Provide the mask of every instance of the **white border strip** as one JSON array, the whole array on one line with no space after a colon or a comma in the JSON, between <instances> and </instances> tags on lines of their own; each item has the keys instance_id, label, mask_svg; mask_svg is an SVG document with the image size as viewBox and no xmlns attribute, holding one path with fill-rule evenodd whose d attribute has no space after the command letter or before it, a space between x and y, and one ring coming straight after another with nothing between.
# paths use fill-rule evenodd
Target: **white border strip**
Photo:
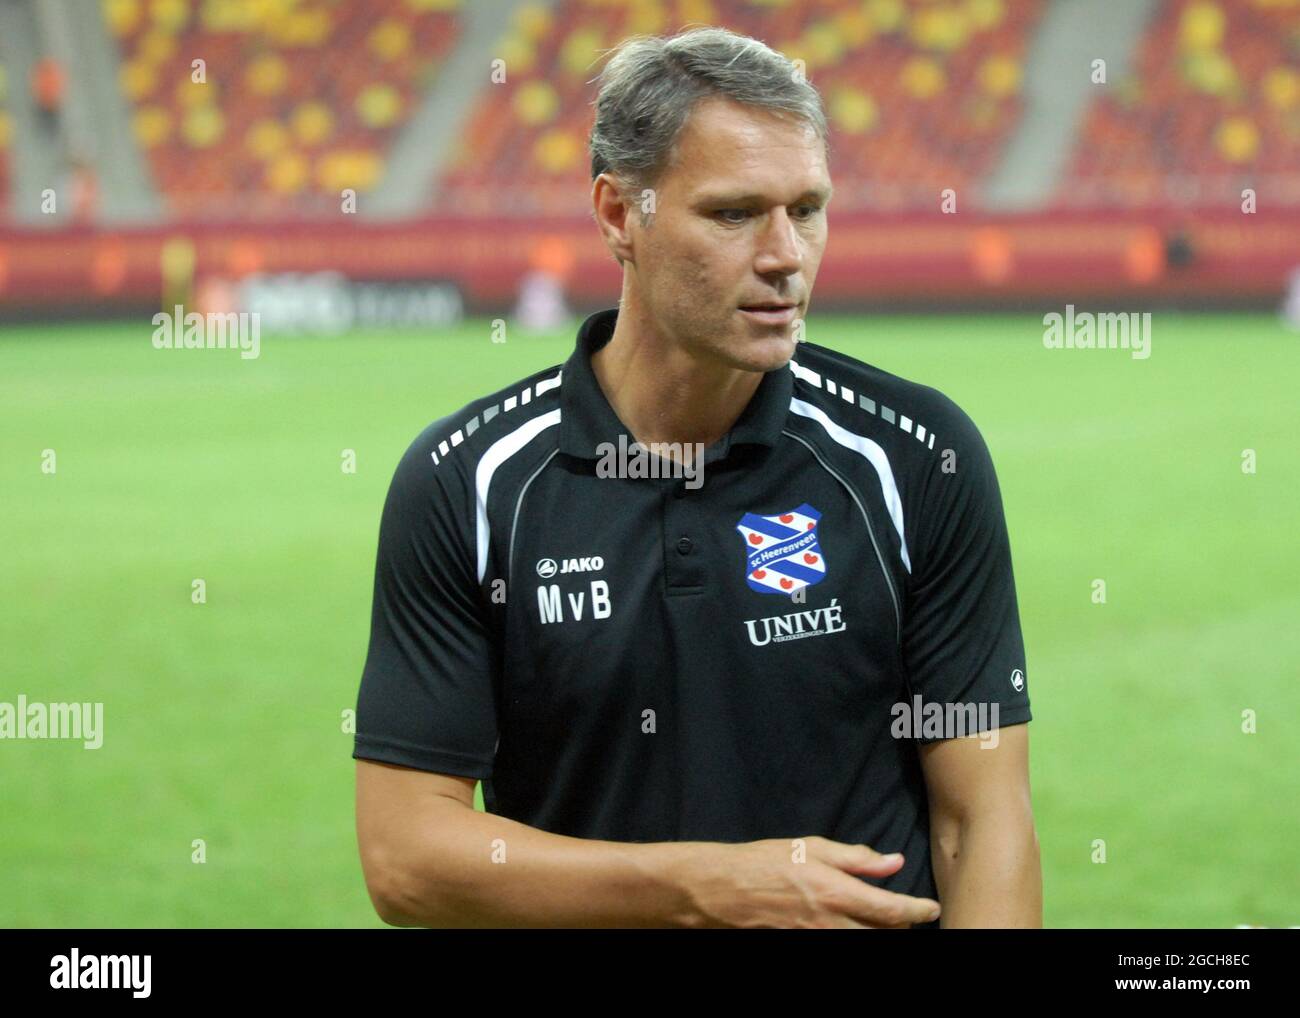
<instances>
[{"instance_id":1,"label":"white border strip","mask_svg":"<svg viewBox=\"0 0 1300 1018\"><path fill-rule=\"evenodd\" d=\"M490 537L487 513L488 495L492 478L499 466L523 448L543 431L559 423L562 411L558 408L533 418L496 441L487 449L477 464L475 474L476 508L477 568L478 581L482 583L486 571Z\"/></svg>"},{"instance_id":2,"label":"white border strip","mask_svg":"<svg viewBox=\"0 0 1300 1018\"><path fill-rule=\"evenodd\" d=\"M904 532L903 512L900 495L887 457L882 447L870 439L847 430L830 419L820 408L796 398L791 398L791 412L818 422L831 438L842 446L858 453L870 462L879 478L887 510L899 537L902 563L910 574L911 568Z\"/></svg>"}]
</instances>

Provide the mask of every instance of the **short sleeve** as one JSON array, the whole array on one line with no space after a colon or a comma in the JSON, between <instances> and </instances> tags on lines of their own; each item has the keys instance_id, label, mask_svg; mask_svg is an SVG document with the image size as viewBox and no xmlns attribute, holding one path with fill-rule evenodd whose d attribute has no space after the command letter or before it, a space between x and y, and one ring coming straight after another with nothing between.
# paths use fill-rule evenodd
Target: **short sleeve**
<instances>
[{"instance_id":1,"label":"short sleeve","mask_svg":"<svg viewBox=\"0 0 1300 1018\"><path fill-rule=\"evenodd\" d=\"M914 493L912 572L906 598L902 653L912 696L921 696L923 704L961 704L969 721L963 732L944 732L944 738L1031 720L1023 643L1007 528L998 481L987 446L971 419L946 399L945 427L920 490ZM938 740L928 737L917 740L924 743Z\"/></svg>"},{"instance_id":2,"label":"short sleeve","mask_svg":"<svg viewBox=\"0 0 1300 1018\"><path fill-rule=\"evenodd\" d=\"M482 779L490 778L497 740L494 688L495 660L490 625L471 556L474 520L470 485L453 459L436 465L430 455L440 422L430 426L409 448L395 471L382 512L375 574L370 640L359 692L353 756L425 770Z\"/></svg>"}]
</instances>

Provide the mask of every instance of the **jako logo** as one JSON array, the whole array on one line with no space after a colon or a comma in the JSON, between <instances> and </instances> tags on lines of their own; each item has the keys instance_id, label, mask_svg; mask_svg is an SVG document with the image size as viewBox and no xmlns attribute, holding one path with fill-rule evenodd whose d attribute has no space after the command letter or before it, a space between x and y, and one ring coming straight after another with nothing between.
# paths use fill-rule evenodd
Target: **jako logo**
<instances>
[{"instance_id":1,"label":"jako logo","mask_svg":"<svg viewBox=\"0 0 1300 1018\"><path fill-rule=\"evenodd\" d=\"M548 558L540 560L535 568L539 576L543 578L550 578L558 572L562 574L582 572L598 571L602 570L604 565L603 558L599 556L572 558L563 560L562 564L558 568L555 560Z\"/></svg>"},{"instance_id":2,"label":"jako logo","mask_svg":"<svg viewBox=\"0 0 1300 1018\"><path fill-rule=\"evenodd\" d=\"M50 986L55 989L131 989L134 998L148 998L151 991L151 955L80 955L79 949L73 948L68 955L55 955L51 960Z\"/></svg>"}]
</instances>

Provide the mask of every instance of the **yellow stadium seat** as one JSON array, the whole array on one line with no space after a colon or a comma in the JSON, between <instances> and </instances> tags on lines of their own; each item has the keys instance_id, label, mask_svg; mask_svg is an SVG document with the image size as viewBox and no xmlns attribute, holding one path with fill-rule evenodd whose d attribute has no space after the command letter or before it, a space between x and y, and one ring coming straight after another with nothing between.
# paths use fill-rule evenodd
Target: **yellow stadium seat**
<instances>
[{"instance_id":1,"label":"yellow stadium seat","mask_svg":"<svg viewBox=\"0 0 1300 1018\"><path fill-rule=\"evenodd\" d=\"M836 31L848 47L859 47L869 42L876 32L876 26L859 5L844 10L835 15L833 21Z\"/></svg>"},{"instance_id":2,"label":"yellow stadium seat","mask_svg":"<svg viewBox=\"0 0 1300 1018\"><path fill-rule=\"evenodd\" d=\"M1288 110L1296 107L1300 99L1300 73L1290 67L1278 66L1269 70L1261 81L1261 91L1268 104L1278 110Z\"/></svg>"},{"instance_id":3,"label":"yellow stadium seat","mask_svg":"<svg viewBox=\"0 0 1300 1018\"><path fill-rule=\"evenodd\" d=\"M133 116L133 131L140 144L146 148L153 148L163 143L170 135L172 121L170 113L162 107L143 107Z\"/></svg>"},{"instance_id":4,"label":"yellow stadium seat","mask_svg":"<svg viewBox=\"0 0 1300 1018\"><path fill-rule=\"evenodd\" d=\"M580 76L584 75L593 67L604 44L601 32L592 28L578 28L569 34L562 45L560 53L560 62L562 69L571 74Z\"/></svg>"},{"instance_id":5,"label":"yellow stadium seat","mask_svg":"<svg viewBox=\"0 0 1300 1018\"><path fill-rule=\"evenodd\" d=\"M220 97L217 82L208 74L205 80L197 83L188 73L175 84L174 97L178 105L187 110L217 104Z\"/></svg>"},{"instance_id":6,"label":"yellow stadium seat","mask_svg":"<svg viewBox=\"0 0 1300 1018\"><path fill-rule=\"evenodd\" d=\"M1221 155L1229 162L1244 163L1252 161L1258 153L1260 140L1258 129L1251 120L1243 116L1235 116L1224 119L1215 130L1215 144Z\"/></svg>"},{"instance_id":7,"label":"yellow stadium seat","mask_svg":"<svg viewBox=\"0 0 1300 1018\"><path fill-rule=\"evenodd\" d=\"M630 6L625 27L626 34L659 34L667 30L668 16L661 3L656 0L636 0Z\"/></svg>"},{"instance_id":8,"label":"yellow stadium seat","mask_svg":"<svg viewBox=\"0 0 1300 1018\"><path fill-rule=\"evenodd\" d=\"M133 100L138 101L147 97L152 93L156 85L156 73L152 65L141 62L131 62L123 65L120 70L119 77L120 84L127 96Z\"/></svg>"},{"instance_id":9,"label":"yellow stadium seat","mask_svg":"<svg viewBox=\"0 0 1300 1018\"><path fill-rule=\"evenodd\" d=\"M1229 95L1238 87L1238 76L1230 58L1220 50L1199 50L1191 53L1185 58L1183 66L1186 80L1196 89L1211 95L1222 97Z\"/></svg>"},{"instance_id":10,"label":"yellow stadium seat","mask_svg":"<svg viewBox=\"0 0 1300 1018\"><path fill-rule=\"evenodd\" d=\"M188 0L151 0L150 7L150 14L154 25L171 35L181 30L189 22L190 12Z\"/></svg>"},{"instance_id":11,"label":"yellow stadium seat","mask_svg":"<svg viewBox=\"0 0 1300 1018\"><path fill-rule=\"evenodd\" d=\"M965 7L965 14L973 28L980 31L986 31L1000 25L1005 18L1006 12L1004 0L967 0Z\"/></svg>"},{"instance_id":12,"label":"yellow stadium seat","mask_svg":"<svg viewBox=\"0 0 1300 1018\"><path fill-rule=\"evenodd\" d=\"M531 81L521 85L514 95L513 106L516 115L520 122L530 126L535 126L547 123L554 119L559 109L559 99L553 87L546 81Z\"/></svg>"},{"instance_id":13,"label":"yellow stadium seat","mask_svg":"<svg viewBox=\"0 0 1300 1018\"><path fill-rule=\"evenodd\" d=\"M497 47L500 59L503 61L507 76L530 72L536 65L536 51L531 41L516 35L506 37Z\"/></svg>"},{"instance_id":14,"label":"yellow stadium seat","mask_svg":"<svg viewBox=\"0 0 1300 1018\"><path fill-rule=\"evenodd\" d=\"M1214 2L1198 2L1189 5L1184 9L1179 25L1179 35L1180 45L1186 50L1205 50L1217 48L1222 44L1226 20L1223 10Z\"/></svg>"},{"instance_id":15,"label":"yellow stadium seat","mask_svg":"<svg viewBox=\"0 0 1300 1018\"><path fill-rule=\"evenodd\" d=\"M196 148L206 148L218 143L224 132L224 116L215 106L200 106L188 111L182 123L182 136L189 145Z\"/></svg>"},{"instance_id":16,"label":"yellow stadium seat","mask_svg":"<svg viewBox=\"0 0 1300 1018\"><path fill-rule=\"evenodd\" d=\"M835 65L842 57L846 46L844 40L834 25L828 22L818 22L808 26L803 35L803 50L809 70Z\"/></svg>"},{"instance_id":17,"label":"yellow stadium seat","mask_svg":"<svg viewBox=\"0 0 1300 1018\"><path fill-rule=\"evenodd\" d=\"M916 11L908 25L908 35L914 44L924 49L946 52L951 52L961 48L968 41L970 32L965 13L959 8L951 6L922 7Z\"/></svg>"},{"instance_id":18,"label":"yellow stadium seat","mask_svg":"<svg viewBox=\"0 0 1300 1018\"><path fill-rule=\"evenodd\" d=\"M540 136L535 143L534 156L537 163L544 171L554 174L560 174L575 168L578 164L582 146L570 133L560 130L551 130Z\"/></svg>"},{"instance_id":19,"label":"yellow stadium seat","mask_svg":"<svg viewBox=\"0 0 1300 1018\"><path fill-rule=\"evenodd\" d=\"M400 94L390 84L372 84L365 88L355 99L355 109L362 122L371 128L378 129L390 126L398 119L402 110L402 102Z\"/></svg>"},{"instance_id":20,"label":"yellow stadium seat","mask_svg":"<svg viewBox=\"0 0 1300 1018\"><path fill-rule=\"evenodd\" d=\"M903 25L906 19L906 6L903 0L865 0L864 8L878 32L887 33L899 30Z\"/></svg>"},{"instance_id":21,"label":"yellow stadium seat","mask_svg":"<svg viewBox=\"0 0 1300 1018\"><path fill-rule=\"evenodd\" d=\"M979 66L978 77L981 88L991 96L1002 98L1012 95L1019 90L1022 75L1019 63L1012 57L1000 54L987 57Z\"/></svg>"},{"instance_id":22,"label":"yellow stadium seat","mask_svg":"<svg viewBox=\"0 0 1300 1018\"><path fill-rule=\"evenodd\" d=\"M285 88L289 79L289 69L285 60L278 53L266 53L253 59L245 73L245 81L250 91L257 95L272 96L280 94Z\"/></svg>"},{"instance_id":23,"label":"yellow stadium seat","mask_svg":"<svg viewBox=\"0 0 1300 1018\"><path fill-rule=\"evenodd\" d=\"M876 104L872 97L856 89L842 88L831 94L828 111L836 129L849 134L865 134L875 127L879 117L879 112Z\"/></svg>"},{"instance_id":24,"label":"yellow stadium seat","mask_svg":"<svg viewBox=\"0 0 1300 1018\"><path fill-rule=\"evenodd\" d=\"M917 99L930 99L942 92L946 86L946 74L938 62L929 57L917 56L908 60L900 73L900 83L907 94Z\"/></svg>"},{"instance_id":25,"label":"yellow stadium seat","mask_svg":"<svg viewBox=\"0 0 1300 1018\"><path fill-rule=\"evenodd\" d=\"M267 186L274 192L280 194L292 194L302 190L308 181L309 175L308 161L300 152L285 152L273 160L267 167L264 178Z\"/></svg>"},{"instance_id":26,"label":"yellow stadium seat","mask_svg":"<svg viewBox=\"0 0 1300 1018\"><path fill-rule=\"evenodd\" d=\"M334 127L334 117L328 105L317 101L310 101L300 105L294 110L291 121L291 126L295 137L302 143L308 145L317 144L331 137Z\"/></svg>"},{"instance_id":27,"label":"yellow stadium seat","mask_svg":"<svg viewBox=\"0 0 1300 1018\"><path fill-rule=\"evenodd\" d=\"M710 0L678 0L678 19L683 24L712 24L717 22L718 18L715 6Z\"/></svg>"},{"instance_id":28,"label":"yellow stadium seat","mask_svg":"<svg viewBox=\"0 0 1300 1018\"><path fill-rule=\"evenodd\" d=\"M170 58L175 52L177 43L175 36L167 32L155 29L150 31L139 40L137 51L140 57L156 63L160 63Z\"/></svg>"},{"instance_id":29,"label":"yellow stadium seat","mask_svg":"<svg viewBox=\"0 0 1300 1018\"><path fill-rule=\"evenodd\" d=\"M517 31L526 38L535 41L544 37L549 31L553 23L553 18L549 9L539 3L529 3L518 8L513 18L513 23Z\"/></svg>"},{"instance_id":30,"label":"yellow stadium seat","mask_svg":"<svg viewBox=\"0 0 1300 1018\"><path fill-rule=\"evenodd\" d=\"M333 27L331 12L322 8L294 12L286 16L277 23L272 37L283 46L293 48L310 48L322 46L329 37Z\"/></svg>"},{"instance_id":31,"label":"yellow stadium seat","mask_svg":"<svg viewBox=\"0 0 1300 1018\"><path fill-rule=\"evenodd\" d=\"M139 24L141 17L141 5L140 0L103 0L102 9L106 23L113 34L120 37L130 34Z\"/></svg>"},{"instance_id":32,"label":"yellow stadium seat","mask_svg":"<svg viewBox=\"0 0 1300 1018\"><path fill-rule=\"evenodd\" d=\"M275 158L287 148L290 142L288 130L277 120L264 118L251 125L245 136L245 148L256 158L263 161Z\"/></svg>"},{"instance_id":33,"label":"yellow stadium seat","mask_svg":"<svg viewBox=\"0 0 1300 1018\"><path fill-rule=\"evenodd\" d=\"M382 161L376 153L368 150L345 150L326 153L318 159L316 173L316 181L321 190L337 193L348 187L362 192L371 190L378 182L382 169Z\"/></svg>"},{"instance_id":34,"label":"yellow stadium seat","mask_svg":"<svg viewBox=\"0 0 1300 1018\"><path fill-rule=\"evenodd\" d=\"M370 51L382 60L392 61L404 56L410 47L409 31L405 25L395 20L388 19L379 23L370 33L367 40Z\"/></svg>"}]
</instances>

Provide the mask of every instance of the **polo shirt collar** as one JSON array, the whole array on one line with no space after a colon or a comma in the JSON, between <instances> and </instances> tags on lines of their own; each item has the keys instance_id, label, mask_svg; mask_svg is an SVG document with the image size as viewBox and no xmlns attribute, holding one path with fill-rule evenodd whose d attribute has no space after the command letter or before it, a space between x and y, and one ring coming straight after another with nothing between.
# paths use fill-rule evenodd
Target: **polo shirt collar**
<instances>
[{"instance_id":1,"label":"polo shirt collar","mask_svg":"<svg viewBox=\"0 0 1300 1018\"><path fill-rule=\"evenodd\" d=\"M617 444L619 435L632 436L610 405L591 367L590 357L612 338L618 314L618 308L598 312L588 317L579 329L576 347L564 365L562 372L559 448L564 454L587 459L600 458L598 447L603 443ZM776 445L787 417L793 390L793 374L788 364L766 373L748 404L728 434L706 452L706 460L721 458L735 445L752 444L771 447Z\"/></svg>"}]
</instances>

